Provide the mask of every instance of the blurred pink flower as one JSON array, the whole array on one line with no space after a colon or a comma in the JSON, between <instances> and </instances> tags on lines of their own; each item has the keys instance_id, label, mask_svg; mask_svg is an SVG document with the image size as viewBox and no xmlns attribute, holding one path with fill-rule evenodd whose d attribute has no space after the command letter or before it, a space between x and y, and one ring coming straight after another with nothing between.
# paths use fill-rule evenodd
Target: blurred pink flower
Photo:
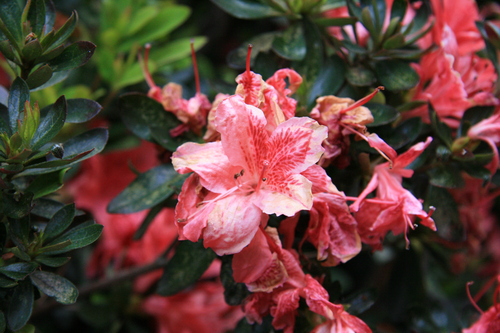
<instances>
[{"instance_id":1,"label":"blurred pink flower","mask_svg":"<svg viewBox=\"0 0 500 333\"><path fill-rule=\"evenodd\" d=\"M486 142L490 147L494 155L492 160L487 167L493 175L497 171L499 164L499 155L497 145L500 144L500 111L498 108L494 114L488 118L483 120L469 128L467 135L471 140L481 140Z\"/></svg>"},{"instance_id":2,"label":"blurred pink flower","mask_svg":"<svg viewBox=\"0 0 500 333\"><path fill-rule=\"evenodd\" d=\"M321 145L326 136L326 128L309 118L292 118L280 124L270 134L266 128L267 122L262 110L245 103L242 97L237 95L226 99L219 104L215 118L216 129L221 135L221 141L203 144L187 143L179 147L172 157L174 168L180 173L195 172L199 177L199 185L193 177L184 184L179 200L179 205L186 208L176 210L181 239L197 240L203 238L206 247L210 247L220 255L237 253L251 241L262 219L262 213L291 216L301 209L311 209L312 203L311 182L300 173L316 163L323 152ZM200 195L202 191L199 186L210 192ZM195 212L187 207L196 207ZM183 201L191 203L186 205Z\"/></svg>"}]
</instances>

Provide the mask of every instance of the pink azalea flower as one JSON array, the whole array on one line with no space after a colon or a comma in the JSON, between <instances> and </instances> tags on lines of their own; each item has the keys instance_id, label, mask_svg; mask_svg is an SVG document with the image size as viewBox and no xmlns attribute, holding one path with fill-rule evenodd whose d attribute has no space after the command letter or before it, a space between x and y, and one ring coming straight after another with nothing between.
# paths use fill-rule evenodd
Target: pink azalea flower
<instances>
[{"instance_id":1,"label":"pink azalea flower","mask_svg":"<svg viewBox=\"0 0 500 333\"><path fill-rule=\"evenodd\" d=\"M179 147L172 157L174 168L181 173L195 172L199 180L199 185L193 176L184 185L178 204L189 209L177 209L177 220L182 238L194 241L203 238L206 247L211 247L220 255L238 252L250 242L258 228L263 214L271 214L292 216L299 210L312 208L311 182L300 173L316 163L323 152L321 145L326 136L326 128L309 118L292 118L280 124L270 134L266 128L267 122L262 110L245 103L242 97L236 95L222 101L216 111L215 124L217 130L221 135L221 141L203 144L187 143ZM194 191L198 186L205 190L206 194L200 189Z\"/></svg>"},{"instance_id":2,"label":"pink azalea flower","mask_svg":"<svg viewBox=\"0 0 500 333\"><path fill-rule=\"evenodd\" d=\"M414 228L413 221L415 217L419 217L422 224L436 231L434 222L428 213L423 210L422 203L409 191L402 187L402 177L408 178L412 176L413 170L404 168L416 159L431 142L432 138L428 137L426 141L418 143L405 152L394 159L391 169L389 162L377 165L374 169L372 178L364 190L350 207L351 211L356 212L355 217L358 223L358 231L363 242L371 245L377 249L381 248L381 241L389 230L396 235L402 233L407 234L408 228ZM367 195L376 189L376 196L372 199L366 199Z\"/></svg>"},{"instance_id":3,"label":"pink azalea flower","mask_svg":"<svg viewBox=\"0 0 500 333\"><path fill-rule=\"evenodd\" d=\"M492 305L487 311L483 313L477 321L469 328L462 330L462 333L490 333L499 332L500 328L500 311L498 305Z\"/></svg>"},{"instance_id":4,"label":"pink azalea flower","mask_svg":"<svg viewBox=\"0 0 500 333\"><path fill-rule=\"evenodd\" d=\"M253 293L245 300L244 309L247 319L250 323L261 322L263 317L269 314L274 317L272 323L274 329L283 329L285 333L290 333L294 331L295 319L299 305L300 298L304 299L311 311L325 318L326 322L315 329L322 333L322 326L331 328L329 332L335 332L332 328L343 329L336 332L350 332L349 329L363 333L372 331L361 320L346 313L342 306L330 303L328 294L318 281L302 271L296 253L282 248L277 232L272 227L265 230L259 230L251 244L233 257L233 268L235 280L246 283L249 288Z\"/></svg>"},{"instance_id":5,"label":"pink azalea flower","mask_svg":"<svg viewBox=\"0 0 500 333\"><path fill-rule=\"evenodd\" d=\"M499 162L499 155L498 151L497 146L500 142L500 113L497 108L497 112L488 118L483 120L469 128L467 135L471 140L481 140L486 142L491 148L494 155L492 161L489 163L488 168L492 174L495 173L498 168Z\"/></svg>"},{"instance_id":6,"label":"pink azalea flower","mask_svg":"<svg viewBox=\"0 0 500 333\"><path fill-rule=\"evenodd\" d=\"M324 142L325 152L320 162L320 165L327 166L334 161L338 167L342 168L347 166L349 162L348 150L350 145L350 135L355 134L358 138L362 138L389 160L396 156L396 152L375 134L368 134L365 125L370 123L374 120L369 109L361 105L366 103L374 97L377 92L383 88L379 87L374 92L362 99L356 102L349 98L341 98L334 96L324 96L317 99L317 103L309 115L321 124L328 127L328 139Z\"/></svg>"}]
</instances>

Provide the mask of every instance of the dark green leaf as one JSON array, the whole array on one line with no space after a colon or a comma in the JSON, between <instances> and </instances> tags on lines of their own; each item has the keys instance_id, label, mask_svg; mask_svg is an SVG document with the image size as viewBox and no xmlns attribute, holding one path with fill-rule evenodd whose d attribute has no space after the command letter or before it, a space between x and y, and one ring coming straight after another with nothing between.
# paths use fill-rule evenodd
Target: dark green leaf
<instances>
[{"instance_id":1,"label":"dark green leaf","mask_svg":"<svg viewBox=\"0 0 500 333\"><path fill-rule=\"evenodd\" d=\"M342 26L355 24L358 20L354 17L337 17L335 18L322 18L316 19L315 18L314 23L318 25L327 27L332 26Z\"/></svg>"},{"instance_id":2,"label":"dark green leaf","mask_svg":"<svg viewBox=\"0 0 500 333\"><path fill-rule=\"evenodd\" d=\"M62 128L64 124L66 118L67 110L66 100L64 96L61 96L54 104L49 106L45 108L40 111L40 124L31 142L32 148L33 150L37 150L57 135Z\"/></svg>"},{"instance_id":3,"label":"dark green leaf","mask_svg":"<svg viewBox=\"0 0 500 333\"><path fill-rule=\"evenodd\" d=\"M222 284L224 288L224 297L227 304L234 306L240 305L244 300L250 293L248 289L244 283L239 283L235 282L233 277L232 262L232 256L223 256L220 274L220 279Z\"/></svg>"},{"instance_id":4,"label":"dark green leaf","mask_svg":"<svg viewBox=\"0 0 500 333\"><path fill-rule=\"evenodd\" d=\"M71 244L63 249L61 250L56 250L44 253L47 255L51 255L68 252L68 251L84 247L92 243L98 239L102 232L103 226L99 224L84 224L84 226L79 226L69 230L69 231L58 237L47 245L49 246L61 243L70 240Z\"/></svg>"},{"instance_id":5,"label":"dark green leaf","mask_svg":"<svg viewBox=\"0 0 500 333\"><path fill-rule=\"evenodd\" d=\"M78 295L78 289L68 280L56 274L50 272L40 271L34 271L30 276L33 283L39 290L48 296L54 297L56 301L62 304L72 304L76 302Z\"/></svg>"},{"instance_id":6,"label":"dark green leaf","mask_svg":"<svg viewBox=\"0 0 500 333\"><path fill-rule=\"evenodd\" d=\"M66 121L68 123L82 123L87 121L93 118L102 108L100 104L92 100L88 99L80 98L75 99L68 99L67 102L68 109Z\"/></svg>"},{"instance_id":7,"label":"dark green leaf","mask_svg":"<svg viewBox=\"0 0 500 333\"><path fill-rule=\"evenodd\" d=\"M474 125L483 120L491 116L494 110L494 106L476 106L466 110L462 117L460 125L457 132L457 137L461 137L466 135L469 128Z\"/></svg>"},{"instance_id":8,"label":"dark green leaf","mask_svg":"<svg viewBox=\"0 0 500 333\"><path fill-rule=\"evenodd\" d=\"M467 162L459 163L461 169L471 176L475 178L478 178L487 181L490 179L491 175L490 171L482 165L473 160L468 163Z\"/></svg>"},{"instance_id":9,"label":"dark green leaf","mask_svg":"<svg viewBox=\"0 0 500 333\"><path fill-rule=\"evenodd\" d=\"M304 59L307 50L306 47L306 41L305 41L303 29L301 24L298 23L291 26L281 34L275 37L273 44L273 50L280 56L286 59L291 60L295 60L299 61Z\"/></svg>"},{"instance_id":10,"label":"dark green leaf","mask_svg":"<svg viewBox=\"0 0 500 333\"><path fill-rule=\"evenodd\" d=\"M42 42L45 47L46 47L47 51L50 51L64 43L68 37L72 34L77 24L78 18L76 11L73 11L71 15L61 28L56 32L48 39Z\"/></svg>"},{"instance_id":11,"label":"dark green leaf","mask_svg":"<svg viewBox=\"0 0 500 333\"><path fill-rule=\"evenodd\" d=\"M6 249L10 252L14 254L14 256L26 262L31 261L31 257L26 252L22 250L18 247L13 247ZM15 238L14 236L13 238Z\"/></svg>"},{"instance_id":12,"label":"dark green leaf","mask_svg":"<svg viewBox=\"0 0 500 333\"><path fill-rule=\"evenodd\" d=\"M391 20L395 18L399 18L400 21L402 21L405 15L407 10L408 2L407 0L395 0L392 5L390 19L391 17Z\"/></svg>"},{"instance_id":13,"label":"dark green leaf","mask_svg":"<svg viewBox=\"0 0 500 333\"><path fill-rule=\"evenodd\" d=\"M334 56L327 60L325 64L321 69L319 74L310 91L309 94L308 104L312 106L315 102L318 97L328 95L335 95L338 91L342 85L344 81L344 75L346 66L344 62L339 56Z\"/></svg>"},{"instance_id":14,"label":"dark green leaf","mask_svg":"<svg viewBox=\"0 0 500 333\"><path fill-rule=\"evenodd\" d=\"M188 287L198 280L210 265L217 255L210 249L205 249L201 241L196 243L188 241L181 241L174 255L167 265L164 270L163 275L159 281L158 286L157 293L163 296L169 296L177 293ZM185 268L189 266L189 270Z\"/></svg>"},{"instance_id":15,"label":"dark green leaf","mask_svg":"<svg viewBox=\"0 0 500 333\"><path fill-rule=\"evenodd\" d=\"M6 317L7 319L8 326L12 331L16 331L22 328L27 322L31 316L34 300L34 292L32 284L29 279L24 279L26 280L20 282L18 286L15 289L9 304Z\"/></svg>"},{"instance_id":16,"label":"dark green leaf","mask_svg":"<svg viewBox=\"0 0 500 333\"><path fill-rule=\"evenodd\" d=\"M177 5L175 6L168 6L158 11L156 16L140 29L138 32L131 36L127 36L127 38L119 44L118 51L125 52L131 49L135 45L142 45L148 42L151 42L157 39L163 38L180 25L189 17L190 11L190 7Z\"/></svg>"},{"instance_id":17,"label":"dark green leaf","mask_svg":"<svg viewBox=\"0 0 500 333\"><path fill-rule=\"evenodd\" d=\"M4 41L0 41L0 53L2 53L5 57L6 58L14 62L19 65L22 63L12 47L9 40L2 40Z\"/></svg>"},{"instance_id":18,"label":"dark green leaf","mask_svg":"<svg viewBox=\"0 0 500 333\"><path fill-rule=\"evenodd\" d=\"M161 165L139 175L130 185L111 201L108 207L108 212L115 213L127 214L140 211L145 209L150 208L163 201L176 192L187 176L178 174L171 165Z\"/></svg>"},{"instance_id":19,"label":"dark green leaf","mask_svg":"<svg viewBox=\"0 0 500 333\"><path fill-rule=\"evenodd\" d=\"M22 43L23 39L21 24L22 9L20 7L18 1L9 1L5 0L0 2L0 19L5 27L13 38L12 42L19 45ZM5 33L7 32L3 31Z\"/></svg>"},{"instance_id":20,"label":"dark green leaf","mask_svg":"<svg viewBox=\"0 0 500 333\"><path fill-rule=\"evenodd\" d=\"M45 0L32 0L29 9L27 18L30 23L31 29L34 34L39 38L42 34L45 23Z\"/></svg>"},{"instance_id":21,"label":"dark green leaf","mask_svg":"<svg viewBox=\"0 0 500 333\"><path fill-rule=\"evenodd\" d=\"M8 102L9 125L11 130L8 135L11 135L17 131L17 121L20 117L21 112L24 110L24 106L25 102L30 100L30 94L28 86L24 80L19 77L17 77L14 81L11 86Z\"/></svg>"},{"instance_id":22,"label":"dark green leaf","mask_svg":"<svg viewBox=\"0 0 500 333\"><path fill-rule=\"evenodd\" d=\"M465 232L460 217L457 204L447 189L441 187L429 186L426 199L426 209L429 209L429 206L435 207L436 209L432 216L435 222L439 236L449 241L456 242L465 241Z\"/></svg>"},{"instance_id":23,"label":"dark green leaf","mask_svg":"<svg viewBox=\"0 0 500 333\"><path fill-rule=\"evenodd\" d=\"M347 80L351 85L356 86L369 86L373 84L376 80L375 76L371 70L366 68L360 67L349 67L346 72L345 76Z\"/></svg>"},{"instance_id":24,"label":"dark green leaf","mask_svg":"<svg viewBox=\"0 0 500 333\"><path fill-rule=\"evenodd\" d=\"M25 190L25 192L32 192L34 195L33 199L37 199L41 197L52 193L56 191L62 187L64 174L69 170L67 168L62 170L56 171L48 174L37 177Z\"/></svg>"},{"instance_id":25,"label":"dark green leaf","mask_svg":"<svg viewBox=\"0 0 500 333\"><path fill-rule=\"evenodd\" d=\"M48 161L28 166L26 170L16 176L36 175L48 173L62 169L73 165L85 159L95 155L102 151L107 141L108 135L108 130L101 128L95 128L79 135L71 139L64 143L65 157L63 160L58 160L54 158Z\"/></svg>"},{"instance_id":26,"label":"dark green leaf","mask_svg":"<svg viewBox=\"0 0 500 333\"><path fill-rule=\"evenodd\" d=\"M32 193L26 193L22 195L18 198L15 198L12 196L4 193L3 198L5 204L4 209L4 214L11 218L15 219L19 219L25 216L30 212L33 195Z\"/></svg>"},{"instance_id":27,"label":"dark green leaf","mask_svg":"<svg viewBox=\"0 0 500 333\"><path fill-rule=\"evenodd\" d=\"M384 61L380 61L375 64L375 72L377 77L380 82L387 90L394 91L409 90L418 84L420 78L413 68L406 62L401 60L388 60Z\"/></svg>"},{"instance_id":28,"label":"dark green leaf","mask_svg":"<svg viewBox=\"0 0 500 333\"><path fill-rule=\"evenodd\" d=\"M130 93L120 97L119 103L123 121L128 128L135 134L140 137L147 140L154 141L171 151L175 151L179 145L185 142L195 140L194 136L183 135L172 138L168 132L182 123L170 112L166 112L161 104L143 94Z\"/></svg>"},{"instance_id":29,"label":"dark green leaf","mask_svg":"<svg viewBox=\"0 0 500 333\"><path fill-rule=\"evenodd\" d=\"M462 177L461 172L454 164L449 164L445 165L441 164L428 171L430 178L429 182L433 185L438 187L449 188L460 188L465 186L465 182Z\"/></svg>"},{"instance_id":30,"label":"dark green leaf","mask_svg":"<svg viewBox=\"0 0 500 333\"><path fill-rule=\"evenodd\" d=\"M354 16L359 19L361 19L361 7L360 7L356 4L354 0L346 0L346 2L350 16Z\"/></svg>"},{"instance_id":31,"label":"dark green leaf","mask_svg":"<svg viewBox=\"0 0 500 333\"><path fill-rule=\"evenodd\" d=\"M401 124L394 129L391 128L384 132L378 133L384 140L388 144L396 150L415 140L418 136L422 127L422 122L420 118L411 118L401 123Z\"/></svg>"},{"instance_id":32,"label":"dark green leaf","mask_svg":"<svg viewBox=\"0 0 500 333\"><path fill-rule=\"evenodd\" d=\"M23 62L31 62L41 55L43 51L39 41L38 39L34 39L23 46L21 55L22 53Z\"/></svg>"},{"instance_id":33,"label":"dark green leaf","mask_svg":"<svg viewBox=\"0 0 500 333\"><path fill-rule=\"evenodd\" d=\"M282 15L282 14L271 7L262 3L258 1L246 0L211 0L218 6L229 14L241 19L254 19L277 16Z\"/></svg>"},{"instance_id":34,"label":"dark green leaf","mask_svg":"<svg viewBox=\"0 0 500 333\"><path fill-rule=\"evenodd\" d=\"M71 240L67 239L69 240L66 240L56 244L52 244L47 246L45 246L36 251L36 255L40 255L46 253L54 253L54 251L58 251L64 249L64 251L62 252L68 251L70 250L66 250L67 247L72 244Z\"/></svg>"},{"instance_id":35,"label":"dark green leaf","mask_svg":"<svg viewBox=\"0 0 500 333\"><path fill-rule=\"evenodd\" d=\"M155 218L158 214L164 207L163 202L162 202L151 208L147 215L144 219L139 227L134 234L133 238L134 240L138 240L142 238L142 237L146 232L149 226L154 220Z\"/></svg>"},{"instance_id":36,"label":"dark green leaf","mask_svg":"<svg viewBox=\"0 0 500 333\"><path fill-rule=\"evenodd\" d=\"M367 124L367 127L373 127L388 124L392 122L398 118L399 113L396 109L389 105L377 103L369 102L364 105L370 110L372 115L374 118L374 122Z\"/></svg>"},{"instance_id":37,"label":"dark green leaf","mask_svg":"<svg viewBox=\"0 0 500 333\"><path fill-rule=\"evenodd\" d=\"M32 214L49 219L53 217L55 213L61 209L64 205L63 203L51 199L45 198L40 198L34 201L34 206L31 212Z\"/></svg>"},{"instance_id":38,"label":"dark green leaf","mask_svg":"<svg viewBox=\"0 0 500 333\"><path fill-rule=\"evenodd\" d=\"M60 55L65 49L65 45L61 45L49 51L45 51L37 60L38 63L44 63L49 61Z\"/></svg>"},{"instance_id":39,"label":"dark green leaf","mask_svg":"<svg viewBox=\"0 0 500 333\"><path fill-rule=\"evenodd\" d=\"M386 40L383 44L383 48L387 50L401 48L405 45L405 36L399 33L397 33Z\"/></svg>"},{"instance_id":40,"label":"dark green leaf","mask_svg":"<svg viewBox=\"0 0 500 333\"><path fill-rule=\"evenodd\" d=\"M0 268L0 273L12 279L17 280L21 280L23 279L32 272L38 267L38 264L31 262L19 262L21 263L16 263L1 267Z\"/></svg>"},{"instance_id":41,"label":"dark green leaf","mask_svg":"<svg viewBox=\"0 0 500 333\"><path fill-rule=\"evenodd\" d=\"M55 214L46 225L43 235L44 240L48 242L52 241L55 238L60 235L69 227L73 220L75 216L75 204L68 204L55 213Z\"/></svg>"},{"instance_id":42,"label":"dark green leaf","mask_svg":"<svg viewBox=\"0 0 500 333\"><path fill-rule=\"evenodd\" d=\"M60 71L64 71L72 69L79 67L83 65L90 59L94 52L96 46L92 43L87 41L80 41L72 44L64 49L64 50L60 55L53 59L48 62L48 64L54 72Z\"/></svg>"},{"instance_id":43,"label":"dark green leaf","mask_svg":"<svg viewBox=\"0 0 500 333\"><path fill-rule=\"evenodd\" d=\"M49 65L43 65L30 74L27 79L26 82L30 89L33 89L38 87L44 84L48 81L49 81L52 76L53 72Z\"/></svg>"},{"instance_id":44,"label":"dark green leaf","mask_svg":"<svg viewBox=\"0 0 500 333\"><path fill-rule=\"evenodd\" d=\"M0 132L9 133L11 132L9 122L9 117L8 110L6 106L2 104L0 104Z\"/></svg>"},{"instance_id":45,"label":"dark green leaf","mask_svg":"<svg viewBox=\"0 0 500 333\"><path fill-rule=\"evenodd\" d=\"M276 33L272 32L270 33L266 33L260 34L252 38L244 43L238 48L233 50L228 54L227 59L228 65L233 68L246 68L246 59L248 51L248 46L250 43L253 47L250 57L250 64L253 69L258 63L254 60L262 53L267 52L271 50L273 41L276 36Z\"/></svg>"},{"instance_id":46,"label":"dark green leaf","mask_svg":"<svg viewBox=\"0 0 500 333\"><path fill-rule=\"evenodd\" d=\"M67 263L70 259L70 257L54 257L48 256L40 255L35 258L35 261L41 264L51 267L59 267Z\"/></svg>"},{"instance_id":47,"label":"dark green leaf","mask_svg":"<svg viewBox=\"0 0 500 333\"><path fill-rule=\"evenodd\" d=\"M15 281L11 279L5 277L1 275L0 276L0 288L11 288L18 285L18 282Z\"/></svg>"},{"instance_id":48,"label":"dark green leaf","mask_svg":"<svg viewBox=\"0 0 500 333\"><path fill-rule=\"evenodd\" d=\"M36 88L33 88L32 91L36 91L41 90L56 84L62 81L68 77L69 73L69 71L64 71L60 72L54 72L51 77L47 82Z\"/></svg>"},{"instance_id":49,"label":"dark green leaf","mask_svg":"<svg viewBox=\"0 0 500 333\"><path fill-rule=\"evenodd\" d=\"M342 40L342 45L350 52L357 54L366 54L368 53L367 49L360 45L356 44L355 44L347 40Z\"/></svg>"},{"instance_id":50,"label":"dark green leaf","mask_svg":"<svg viewBox=\"0 0 500 333\"><path fill-rule=\"evenodd\" d=\"M447 146L449 148L451 148L453 140L451 128L443 122L441 122L438 118L437 114L432 106L429 102L428 106L429 110L429 115L431 122L432 127L434 131L439 137Z\"/></svg>"},{"instance_id":51,"label":"dark green leaf","mask_svg":"<svg viewBox=\"0 0 500 333\"><path fill-rule=\"evenodd\" d=\"M314 82L319 74L320 70L324 63L324 53L321 33L319 29L315 24L305 17L302 21L307 51L306 56L303 60L292 63L292 67L296 68L299 73L304 77L306 77L309 81Z\"/></svg>"}]
</instances>

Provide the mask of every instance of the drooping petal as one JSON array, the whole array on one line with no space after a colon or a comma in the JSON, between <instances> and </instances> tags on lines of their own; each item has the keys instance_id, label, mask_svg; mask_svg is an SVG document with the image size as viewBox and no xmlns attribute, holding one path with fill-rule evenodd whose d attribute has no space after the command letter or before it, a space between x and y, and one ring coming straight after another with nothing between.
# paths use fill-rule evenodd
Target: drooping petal
<instances>
[{"instance_id":1,"label":"drooping petal","mask_svg":"<svg viewBox=\"0 0 500 333\"><path fill-rule=\"evenodd\" d=\"M245 103L256 107L260 106L264 99L264 95L263 93L266 83L262 80L262 76L251 71L247 70L247 71L241 74L235 79L238 84L235 94L241 96L244 100Z\"/></svg>"},{"instance_id":2,"label":"drooping petal","mask_svg":"<svg viewBox=\"0 0 500 333\"><path fill-rule=\"evenodd\" d=\"M226 99L220 103L217 109L215 119L215 125L218 132L221 133L221 140L224 152L232 165L239 166L245 170L245 173L255 174L259 174L262 167L259 163L264 160L268 138L268 134L265 129L266 125L266 120L263 113L260 109L244 103L241 97L237 96L233 96Z\"/></svg>"},{"instance_id":3,"label":"drooping petal","mask_svg":"<svg viewBox=\"0 0 500 333\"><path fill-rule=\"evenodd\" d=\"M303 172L301 174L307 178L312 184L312 193L318 193L322 192L331 193L336 193L341 194L336 187L332 182L330 177L326 173L325 169L316 164L311 166Z\"/></svg>"},{"instance_id":4,"label":"drooping petal","mask_svg":"<svg viewBox=\"0 0 500 333\"><path fill-rule=\"evenodd\" d=\"M262 211L252 203L246 195L233 195L216 201L208 216L206 228L203 232L204 245L213 249L219 255L233 254L239 252L250 243L258 229L262 218ZM183 228L185 229L190 225L187 225Z\"/></svg>"}]
</instances>

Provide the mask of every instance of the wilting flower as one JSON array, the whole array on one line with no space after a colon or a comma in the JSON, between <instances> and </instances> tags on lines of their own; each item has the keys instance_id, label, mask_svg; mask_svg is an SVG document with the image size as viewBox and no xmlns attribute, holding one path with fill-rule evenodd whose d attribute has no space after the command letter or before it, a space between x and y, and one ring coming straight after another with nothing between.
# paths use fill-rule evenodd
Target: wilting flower
<instances>
[{"instance_id":1,"label":"wilting flower","mask_svg":"<svg viewBox=\"0 0 500 333\"><path fill-rule=\"evenodd\" d=\"M206 247L211 247L220 255L238 252L250 242L261 221L263 213L290 216L303 209L310 209L312 205L311 182L300 173L317 163L323 152L321 145L326 136L326 128L309 118L292 118L280 124L270 134L266 128L267 122L262 110L245 103L241 96L233 96L221 102L216 112L215 125L217 130L221 135L221 141L203 144L187 143L181 146L173 155L172 161L175 169L181 173L194 172L199 179L199 186L192 175L184 185L179 200L177 215L181 238L193 241L203 238Z\"/></svg>"},{"instance_id":2,"label":"wilting flower","mask_svg":"<svg viewBox=\"0 0 500 333\"><path fill-rule=\"evenodd\" d=\"M433 139L429 137L425 142L420 142L413 146L406 152L393 159L392 169L388 162L377 165L374 169L372 178L364 190L350 207L352 211L356 212L355 217L358 223L358 231L363 242L371 245L377 249L381 248L381 241L389 231L396 235L402 233L407 234L408 228L414 228L413 221L415 217L419 217L422 224L436 231L434 222L430 215L423 210L422 203L409 191L402 186L402 177L408 178L413 175L413 170L404 168L418 157ZM366 199L367 195L376 189L376 194L374 198Z\"/></svg>"}]
</instances>

